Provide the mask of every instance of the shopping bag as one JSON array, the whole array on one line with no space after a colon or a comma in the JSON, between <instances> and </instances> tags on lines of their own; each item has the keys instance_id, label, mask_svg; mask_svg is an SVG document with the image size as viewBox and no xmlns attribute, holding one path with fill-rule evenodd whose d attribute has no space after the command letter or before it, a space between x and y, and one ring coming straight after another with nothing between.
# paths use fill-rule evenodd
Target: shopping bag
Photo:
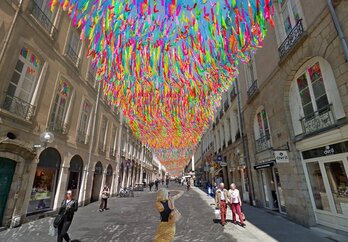
<instances>
[{"instance_id":1,"label":"shopping bag","mask_svg":"<svg viewBox=\"0 0 348 242\"><path fill-rule=\"evenodd\" d=\"M54 226L53 223L50 223L49 231L48 235L49 235L53 237L57 236L57 230Z\"/></svg>"},{"instance_id":2,"label":"shopping bag","mask_svg":"<svg viewBox=\"0 0 348 242\"><path fill-rule=\"evenodd\" d=\"M214 212L215 214L215 219L221 219L220 213L220 209L218 208L216 208Z\"/></svg>"}]
</instances>

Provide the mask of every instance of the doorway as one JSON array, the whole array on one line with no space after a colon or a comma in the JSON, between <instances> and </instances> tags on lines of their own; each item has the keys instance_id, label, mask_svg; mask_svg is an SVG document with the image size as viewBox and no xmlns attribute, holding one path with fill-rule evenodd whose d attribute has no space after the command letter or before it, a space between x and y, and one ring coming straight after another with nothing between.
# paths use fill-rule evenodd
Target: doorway
<instances>
[{"instance_id":1,"label":"doorway","mask_svg":"<svg viewBox=\"0 0 348 242\"><path fill-rule=\"evenodd\" d=\"M271 167L263 169L260 169L260 173L262 189L261 190L263 193L264 206L267 208L284 213L286 213L286 207L282 188L277 167Z\"/></svg>"},{"instance_id":2,"label":"doorway","mask_svg":"<svg viewBox=\"0 0 348 242\"><path fill-rule=\"evenodd\" d=\"M100 161L98 161L95 166L95 168L93 180L92 193L91 198L91 202L94 202L99 200L100 192L102 183L103 175L103 169L102 165Z\"/></svg>"},{"instance_id":3,"label":"doorway","mask_svg":"<svg viewBox=\"0 0 348 242\"><path fill-rule=\"evenodd\" d=\"M79 155L75 155L71 160L70 162L69 173L68 185L67 190L72 190L73 193L75 198L78 198L81 184L82 177L83 163L82 159Z\"/></svg>"},{"instance_id":4,"label":"doorway","mask_svg":"<svg viewBox=\"0 0 348 242\"><path fill-rule=\"evenodd\" d=\"M11 186L14 173L15 172L16 162L12 160L0 157L0 225L2 225L2 222L3 216L6 206L7 201Z\"/></svg>"}]
</instances>

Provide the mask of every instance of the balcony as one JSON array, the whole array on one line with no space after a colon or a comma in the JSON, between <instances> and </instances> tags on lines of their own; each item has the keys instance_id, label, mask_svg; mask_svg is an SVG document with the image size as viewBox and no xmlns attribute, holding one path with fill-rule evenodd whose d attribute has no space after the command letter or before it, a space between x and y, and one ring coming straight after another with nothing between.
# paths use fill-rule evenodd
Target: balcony
<instances>
[{"instance_id":1,"label":"balcony","mask_svg":"<svg viewBox=\"0 0 348 242\"><path fill-rule=\"evenodd\" d=\"M82 144L87 144L86 140L87 136L86 132L83 130L78 130L77 137L77 141Z\"/></svg>"},{"instance_id":2,"label":"balcony","mask_svg":"<svg viewBox=\"0 0 348 242\"><path fill-rule=\"evenodd\" d=\"M57 118L56 119L50 122L49 123L48 127L49 131L52 131L66 135L68 131L68 124L63 121L65 120Z\"/></svg>"},{"instance_id":3,"label":"balcony","mask_svg":"<svg viewBox=\"0 0 348 242\"><path fill-rule=\"evenodd\" d=\"M19 117L23 119L28 121L32 121L32 117L35 115L35 111L36 107L25 101L17 97L12 96L5 93L5 95L4 93L5 99L3 103L2 108Z\"/></svg>"},{"instance_id":4,"label":"balcony","mask_svg":"<svg viewBox=\"0 0 348 242\"><path fill-rule=\"evenodd\" d=\"M335 125L336 123L331 107L331 105L328 105L328 106L314 113L308 117L305 117L300 120L302 124L303 129L306 135L307 134L311 134L330 127Z\"/></svg>"},{"instance_id":5,"label":"balcony","mask_svg":"<svg viewBox=\"0 0 348 242\"><path fill-rule=\"evenodd\" d=\"M57 32L57 30L51 20L44 12L40 7L35 1L32 1L32 6L31 13L32 15L48 33L51 37L54 37Z\"/></svg>"},{"instance_id":6,"label":"balcony","mask_svg":"<svg viewBox=\"0 0 348 242\"><path fill-rule=\"evenodd\" d=\"M266 150L271 148L271 144L270 137L269 135L264 135L262 136L258 139L256 141L256 153L258 153Z\"/></svg>"},{"instance_id":7,"label":"balcony","mask_svg":"<svg viewBox=\"0 0 348 242\"><path fill-rule=\"evenodd\" d=\"M90 71L89 69L87 78L90 83L94 86L95 86L96 75L95 71L91 70Z\"/></svg>"},{"instance_id":8,"label":"balcony","mask_svg":"<svg viewBox=\"0 0 348 242\"><path fill-rule=\"evenodd\" d=\"M227 99L224 103L224 110L226 113L229 107L229 102Z\"/></svg>"},{"instance_id":9,"label":"balcony","mask_svg":"<svg viewBox=\"0 0 348 242\"><path fill-rule=\"evenodd\" d=\"M66 54L73 63L77 66L79 65L79 57L77 53L76 53L74 48L69 45L68 46L66 52Z\"/></svg>"},{"instance_id":10,"label":"balcony","mask_svg":"<svg viewBox=\"0 0 348 242\"><path fill-rule=\"evenodd\" d=\"M293 48L299 41L303 35L304 33L304 29L302 23L302 19L300 19L295 26L288 35L287 37L278 49L278 50L280 57L281 58L282 58L293 49Z\"/></svg>"},{"instance_id":11,"label":"balcony","mask_svg":"<svg viewBox=\"0 0 348 242\"><path fill-rule=\"evenodd\" d=\"M257 94L259 90L258 87L258 83L256 79L249 88L247 92L248 97L248 101L251 101L253 97Z\"/></svg>"}]
</instances>

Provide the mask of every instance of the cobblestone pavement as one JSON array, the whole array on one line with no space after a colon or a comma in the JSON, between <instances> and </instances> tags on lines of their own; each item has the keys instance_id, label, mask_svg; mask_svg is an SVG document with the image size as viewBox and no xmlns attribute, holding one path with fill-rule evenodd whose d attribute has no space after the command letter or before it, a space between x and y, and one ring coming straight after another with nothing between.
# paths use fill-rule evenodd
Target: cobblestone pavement
<instances>
[{"instance_id":1,"label":"cobblestone pavement","mask_svg":"<svg viewBox=\"0 0 348 242\"><path fill-rule=\"evenodd\" d=\"M190 191L185 193L175 201L175 205L182 214L182 219L177 223L175 240L176 242L195 241L201 241L205 242L216 241L292 241L329 241L324 238L319 236L312 231L278 216L267 213L263 210L245 206L244 210L250 220L248 219L246 228L234 225L230 223L223 228L219 223L214 223L214 210L212 204L212 199L199 189L194 188ZM70 237L76 241L89 242L99 241L142 242L151 242L156 231L159 218L158 212L155 209L155 192L136 192L135 198L110 198L108 202L110 209L101 213L98 210L99 203L93 203L79 209L75 216L69 231ZM56 239L48 235L49 226L52 222L52 218L45 218L25 224L18 228L10 229L0 232L0 241L21 242L45 242L56 241ZM175 190L182 190L183 188L171 184L171 188Z\"/></svg>"}]
</instances>

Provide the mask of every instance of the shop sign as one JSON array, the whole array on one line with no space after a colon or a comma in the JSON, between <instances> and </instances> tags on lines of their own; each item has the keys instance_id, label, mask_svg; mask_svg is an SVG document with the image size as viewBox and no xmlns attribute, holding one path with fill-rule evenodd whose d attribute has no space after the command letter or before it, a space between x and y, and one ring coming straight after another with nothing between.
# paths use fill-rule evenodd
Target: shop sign
<instances>
[{"instance_id":1,"label":"shop sign","mask_svg":"<svg viewBox=\"0 0 348 242\"><path fill-rule=\"evenodd\" d=\"M222 161L222 157L223 156L219 155L217 157L217 162L220 164Z\"/></svg>"},{"instance_id":2,"label":"shop sign","mask_svg":"<svg viewBox=\"0 0 348 242\"><path fill-rule=\"evenodd\" d=\"M305 151L302 152L303 159L308 159L320 157L333 155L336 154L344 153L348 152L348 141L344 141L339 143L328 145Z\"/></svg>"},{"instance_id":3,"label":"shop sign","mask_svg":"<svg viewBox=\"0 0 348 242\"><path fill-rule=\"evenodd\" d=\"M289 159L287 151L274 151L274 155L276 160L276 163L289 163Z\"/></svg>"},{"instance_id":4,"label":"shop sign","mask_svg":"<svg viewBox=\"0 0 348 242\"><path fill-rule=\"evenodd\" d=\"M260 163L255 165L254 168L256 170L267 168L273 167L274 165L274 161L268 161L270 162L266 162Z\"/></svg>"},{"instance_id":5,"label":"shop sign","mask_svg":"<svg viewBox=\"0 0 348 242\"><path fill-rule=\"evenodd\" d=\"M227 166L227 162L220 162L220 166L223 167Z\"/></svg>"}]
</instances>

